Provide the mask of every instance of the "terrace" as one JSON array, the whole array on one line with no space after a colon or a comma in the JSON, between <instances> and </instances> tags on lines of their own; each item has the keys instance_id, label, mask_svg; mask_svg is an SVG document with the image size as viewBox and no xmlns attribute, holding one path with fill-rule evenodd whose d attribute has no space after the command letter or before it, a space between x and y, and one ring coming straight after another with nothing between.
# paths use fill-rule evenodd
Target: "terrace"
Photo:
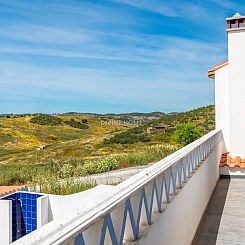
<instances>
[{"instance_id":1,"label":"terrace","mask_svg":"<svg viewBox=\"0 0 245 245\"><path fill-rule=\"evenodd\" d=\"M194 245L199 244L207 244L211 245L216 244L222 245L229 244L235 244L237 245L245 243L245 236L243 231L245 223L245 212L243 208L244 203L245 199L245 195L244 187L245 181L244 179L234 178L231 179L227 178L222 178L218 180L218 181L210 201L199 226L192 244Z\"/></svg>"},{"instance_id":2,"label":"terrace","mask_svg":"<svg viewBox=\"0 0 245 245\"><path fill-rule=\"evenodd\" d=\"M87 191L89 198L84 198L84 203L80 201L78 206L65 216L57 218L31 234L20 239L13 243L17 245L42 244L144 244L181 244L244 244L245 240L243 229L245 223L243 215L244 189L245 179L239 178L220 178L219 169L220 159L225 148L223 136L221 131L215 130L196 141L137 174L114 187L105 185L100 191L100 195L96 194L96 189ZM59 207L52 205L52 197L50 209L53 212Z\"/></svg>"},{"instance_id":3,"label":"terrace","mask_svg":"<svg viewBox=\"0 0 245 245\"><path fill-rule=\"evenodd\" d=\"M104 186L100 196L96 195L96 191L91 190L87 191L92 198L84 199L84 203L80 202L80 206L78 206L72 210L66 215L53 220L36 231L18 240L14 244L122 244L161 244L164 240L169 244L190 244L195 236L200 221L214 189L219 178L219 164L224 146L223 136L221 130L215 130L204 136L200 139L194 142L114 187L108 186ZM52 205L52 197L50 208L52 213L59 207ZM202 239L202 236L198 235L197 239Z\"/></svg>"}]
</instances>

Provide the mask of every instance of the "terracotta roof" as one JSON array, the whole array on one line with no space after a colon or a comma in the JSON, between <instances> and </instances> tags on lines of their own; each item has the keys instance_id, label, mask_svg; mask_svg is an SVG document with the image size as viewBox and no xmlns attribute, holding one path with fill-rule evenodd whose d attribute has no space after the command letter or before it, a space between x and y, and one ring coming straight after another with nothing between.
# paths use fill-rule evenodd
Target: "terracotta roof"
<instances>
[{"instance_id":1,"label":"terracotta roof","mask_svg":"<svg viewBox=\"0 0 245 245\"><path fill-rule=\"evenodd\" d=\"M214 78L215 76L215 71L219 70L220 69L229 64L229 62L228 61L224 61L224 62L219 63L215 65L212 69L208 70L208 77L210 78Z\"/></svg>"},{"instance_id":2,"label":"terracotta roof","mask_svg":"<svg viewBox=\"0 0 245 245\"><path fill-rule=\"evenodd\" d=\"M21 190L24 186L0 186L0 196L6 195L13 192Z\"/></svg>"},{"instance_id":3,"label":"terracotta roof","mask_svg":"<svg viewBox=\"0 0 245 245\"><path fill-rule=\"evenodd\" d=\"M242 157L237 156L234 158L233 158L228 154L230 153L224 153L226 154L222 154L222 155L220 163L220 167L228 166L231 167L236 167L245 168L245 159L240 158Z\"/></svg>"}]
</instances>

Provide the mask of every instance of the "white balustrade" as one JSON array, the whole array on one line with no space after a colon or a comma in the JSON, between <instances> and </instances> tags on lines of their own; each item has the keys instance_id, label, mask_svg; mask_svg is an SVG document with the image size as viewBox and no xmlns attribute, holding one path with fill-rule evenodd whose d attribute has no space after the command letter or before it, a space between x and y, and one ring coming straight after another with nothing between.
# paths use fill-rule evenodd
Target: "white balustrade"
<instances>
[{"instance_id":1,"label":"white balustrade","mask_svg":"<svg viewBox=\"0 0 245 245\"><path fill-rule=\"evenodd\" d=\"M172 154L116 186L114 188L110 196L100 200L100 203L85 210L73 212L57 220L53 221L36 231L27 236L22 238L14 243L19 245L40 244L38 245L59 244L91 245L102 244L111 244L115 245L127 243L134 241L140 241L141 236L150 231L154 224L174 200L185 188L184 188L199 170L209 156L210 157L209 164L205 171L211 171L211 173L203 172L211 176L213 171L210 166L214 165L217 168L221 150L217 151L216 156L211 156L212 152L218 145L222 143L222 132L216 130L211 132L194 142ZM209 199L218 177L213 178L211 187L207 191ZM204 207L209 200L204 200ZM199 209L204 211L203 207ZM197 219L202 216L201 213ZM178 229L172 232L178 232ZM153 242L150 244L159 244ZM172 244L167 242L165 244Z\"/></svg>"}]
</instances>

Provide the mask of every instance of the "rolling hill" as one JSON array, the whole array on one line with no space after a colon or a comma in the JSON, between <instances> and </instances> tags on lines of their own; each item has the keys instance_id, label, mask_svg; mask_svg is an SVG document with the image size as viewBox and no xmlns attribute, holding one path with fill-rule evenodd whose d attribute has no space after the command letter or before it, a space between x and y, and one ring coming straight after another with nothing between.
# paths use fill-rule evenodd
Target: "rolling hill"
<instances>
[{"instance_id":1,"label":"rolling hill","mask_svg":"<svg viewBox=\"0 0 245 245\"><path fill-rule=\"evenodd\" d=\"M204 134L214 129L214 106L210 105L181 113L171 113L167 114L158 112L150 113L112 114L101 115L93 114L71 113L51 115L44 114L26 115L0 115L0 185L24 184L29 183L46 183L46 181L52 179L52 183L57 183L57 179L68 177L80 176L107 171L114 169L145 164L158 160L166 156L180 147L172 137L179 123L191 123L196 125L200 130ZM151 134L147 134L147 128L151 126L160 126L164 126L166 130L164 133ZM57 188L51 193L59 193ZM51 187L50 182L47 186Z\"/></svg>"},{"instance_id":2,"label":"rolling hill","mask_svg":"<svg viewBox=\"0 0 245 245\"><path fill-rule=\"evenodd\" d=\"M40 115L15 115L7 116L5 115L0 117L0 163L25 163L23 164L44 163L53 159L56 161L66 161L72 158L86 158L114 154L120 152L127 152L140 150L147 145L152 145L165 142L171 143L171 136L175 129L176 124L181 123L193 123L200 127L204 134L214 128L214 106L210 105L205 107L198 108L187 112L179 113L167 114L159 112L147 113L111 114L102 115L90 114L69 113L61 115L45 115L40 117ZM123 137L126 135L130 137L140 136L143 140L121 144L110 144L110 140L115 137ZM146 136L146 128L150 126L156 126L163 125L166 127L166 133ZM40 151L36 150L40 145L44 145L45 149ZM104 144L106 139L109 144ZM50 121L45 123L45 119Z\"/></svg>"}]
</instances>

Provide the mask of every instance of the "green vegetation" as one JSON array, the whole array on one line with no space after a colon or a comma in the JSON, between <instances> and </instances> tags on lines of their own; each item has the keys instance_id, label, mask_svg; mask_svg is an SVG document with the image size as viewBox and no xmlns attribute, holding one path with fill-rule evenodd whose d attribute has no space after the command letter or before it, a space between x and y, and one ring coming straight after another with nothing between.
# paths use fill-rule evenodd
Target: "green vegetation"
<instances>
[{"instance_id":1,"label":"green vegetation","mask_svg":"<svg viewBox=\"0 0 245 245\"><path fill-rule=\"evenodd\" d=\"M174 140L176 140L176 142L184 146L189 144L201 137L203 134L199 128L196 125L189 123L185 124L177 124L176 127L177 130L176 131L173 135Z\"/></svg>"},{"instance_id":2,"label":"green vegetation","mask_svg":"<svg viewBox=\"0 0 245 245\"><path fill-rule=\"evenodd\" d=\"M47 189L50 183L50 188L54 189L54 186L57 186L57 188L61 188L60 184L55 185L55 182L60 182L57 180L65 180L70 178L105 172L121 168L133 166L143 165L159 160L164 157L178 149L178 147L166 144L162 144L148 147L144 150L140 152L123 154L118 154L113 156L105 157L82 161L71 161L68 163L60 164L62 163L52 162L44 164L28 165L17 164L9 165L0 165L0 185L11 185L26 184L43 186ZM60 183L66 183L65 181Z\"/></svg>"},{"instance_id":3,"label":"green vegetation","mask_svg":"<svg viewBox=\"0 0 245 245\"><path fill-rule=\"evenodd\" d=\"M96 186L96 183L84 183L78 180L70 179L62 181L52 180L52 179L45 182L47 183L41 183L39 191L43 193L53 194L60 195L67 195L76 193L90 189Z\"/></svg>"},{"instance_id":4,"label":"green vegetation","mask_svg":"<svg viewBox=\"0 0 245 245\"><path fill-rule=\"evenodd\" d=\"M215 128L215 123L214 106L212 105L208 105L210 106L202 107L198 108L187 112L185 112L174 114L167 114L160 119L155 121L153 125L156 125L160 123L165 125L167 129L168 132L174 132L175 129L177 124L182 124L191 123L199 127L201 131L205 134L209 132Z\"/></svg>"},{"instance_id":5,"label":"green vegetation","mask_svg":"<svg viewBox=\"0 0 245 245\"><path fill-rule=\"evenodd\" d=\"M76 121L72 118L72 119L68 121L64 121L64 123L74 128L85 129L87 129L89 126L87 124Z\"/></svg>"},{"instance_id":6,"label":"green vegetation","mask_svg":"<svg viewBox=\"0 0 245 245\"><path fill-rule=\"evenodd\" d=\"M44 125L57 126L62 124L62 119L61 119L57 117L45 114L40 114L38 115L33 117L30 121L32 123L38 124L40 125Z\"/></svg>"},{"instance_id":7,"label":"green vegetation","mask_svg":"<svg viewBox=\"0 0 245 245\"><path fill-rule=\"evenodd\" d=\"M106 158L102 158L90 161L85 162L85 163L82 167L82 172L88 175L90 174L94 174L106 172L120 168L119 167L118 160L114 157L108 157Z\"/></svg>"},{"instance_id":8,"label":"green vegetation","mask_svg":"<svg viewBox=\"0 0 245 245\"><path fill-rule=\"evenodd\" d=\"M25 165L21 164L9 165L0 164L0 185L18 185L25 184L43 186L45 189L45 193L49 187L51 192L54 193L55 188L62 189L67 182L65 180L76 177L106 172L117 169L127 167L143 165L148 164L161 159L170 154L179 148L176 146L166 144L158 145L151 146L140 152L123 154L118 154L113 156L98 158L82 161L72 161L62 164L55 162L50 162L45 164ZM83 188L82 183L79 188ZM60 182L57 180L64 180Z\"/></svg>"},{"instance_id":9,"label":"green vegetation","mask_svg":"<svg viewBox=\"0 0 245 245\"><path fill-rule=\"evenodd\" d=\"M88 120L87 119L83 119L80 121L84 124L87 124L88 122Z\"/></svg>"},{"instance_id":10,"label":"green vegetation","mask_svg":"<svg viewBox=\"0 0 245 245\"><path fill-rule=\"evenodd\" d=\"M55 116L47 115L0 115L0 185L14 185L18 184L39 185L43 187L42 191L53 193L65 193L69 193L89 188L89 185L75 182L77 177L133 166L148 164L159 160L177 150L182 145L184 145L214 129L214 106L208 106L186 112L169 114L159 113L153 113L147 114L137 113L114 115L116 114L101 115L70 113ZM147 127L163 125L166 129L165 133L150 135L146 134ZM114 124L110 124L110 120L120 120L131 123ZM143 122L140 126L132 124L133 120ZM41 150L37 150L41 144L47 146ZM179 124L185 124L181 130ZM72 188L68 190L69 184Z\"/></svg>"},{"instance_id":11,"label":"green vegetation","mask_svg":"<svg viewBox=\"0 0 245 245\"><path fill-rule=\"evenodd\" d=\"M162 142L174 143L178 143L184 145L191 143L194 140L198 139L201 135L205 134L214 129L214 106L210 105L209 106L203 107L186 112L181 113L169 114L165 114L159 119L152 121L141 126L135 128L129 129L127 131L116 134L113 137L104 139L104 144L134 144L140 142L147 142L165 140ZM147 127L153 126L157 126L160 125L165 126L167 132L163 134L151 135L146 135L146 131ZM178 138L179 132L177 132L176 138L172 136L175 134L176 130L179 131L182 126L182 130L186 131L186 136L181 136L182 140ZM189 137L189 139L182 139L185 138ZM195 130L191 128L194 126ZM188 137L188 131L190 135Z\"/></svg>"},{"instance_id":12,"label":"green vegetation","mask_svg":"<svg viewBox=\"0 0 245 245\"><path fill-rule=\"evenodd\" d=\"M86 183L82 182L78 179L70 178L60 180L55 176L48 176L48 178L43 176L44 175L40 175L35 178L35 182L32 183L31 187L34 191L38 191L42 193L54 194L59 195L67 195L87 190L92 188L96 186L96 183Z\"/></svg>"},{"instance_id":13,"label":"green vegetation","mask_svg":"<svg viewBox=\"0 0 245 245\"><path fill-rule=\"evenodd\" d=\"M32 123L40 125L58 126L59 126L63 124L63 123L68 125L74 128L83 129L87 129L88 127L87 123L87 119L82 119L82 123L77 121L73 118L69 119L71 120L66 120L64 121L60 118L51 115L43 114L39 114L39 115L32 117L30 121Z\"/></svg>"},{"instance_id":14,"label":"green vegetation","mask_svg":"<svg viewBox=\"0 0 245 245\"><path fill-rule=\"evenodd\" d=\"M128 130L124 132L119 133L108 139L105 139L104 142L106 144L133 144L139 142L149 142L150 140L150 138L145 134L144 133L144 128L142 127L137 127Z\"/></svg>"},{"instance_id":15,"label":"green vegetation","mask_svg":"<svg viewBox=\"0 0 245 245\"><path fill-rule=\"evenodd\" d=\"M50 164L42 165L33 165L7 164L3 164L1 165L0 166L0 185L18 185L25 184L29 182L32 182L35 176L39 173L43 175L44 176L51 171L52 171L52 168L50 168Z\"/></svg>"},{"instance_id":16,"label":"green vegetation","mask_svg":"<svg viewBox=\"0 0 245 245\"><path fill-rule=\"evenodd\" d=\"M156 145L148 147L143 151L141 152L134 153L130 153L122 155L117 156L117 159L120 167L124 167L137 166L144 165L155 162L163 158L179 149L179 147L177 146L166 144L162 144L160 145Z\"/></svg>"},{"instance_id":17,"label":"green vegetation","mask_svg":"<svg viewBox=\"0 0 245 245\"><path fill-rule=\"evenodd\" d=\"M6 134L0 133L0 144L3 144L8 142L12 140L12 136L10 134Z\"/></svg>"}]
</instances>

